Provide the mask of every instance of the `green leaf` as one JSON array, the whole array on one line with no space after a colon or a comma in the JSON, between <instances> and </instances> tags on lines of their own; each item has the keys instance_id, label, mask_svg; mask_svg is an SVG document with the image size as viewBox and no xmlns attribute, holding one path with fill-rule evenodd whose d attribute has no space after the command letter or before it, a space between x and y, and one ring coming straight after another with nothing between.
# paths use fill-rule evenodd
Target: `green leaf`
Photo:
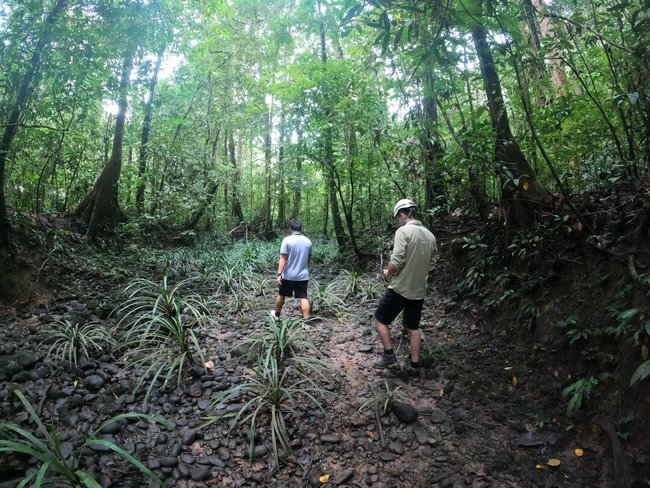
<instances>
[{"instance_id":1,"label":"green leaf","mask_svg":"<svg viewBox=\"0 0 650 488\"><path fill-rule=\"evenodd\" d=\"M644 379L650 375L650 360L647 360L639 366L632 376L630 380L630 387L639 381Z\"/></svg>"},{"instance_id":2,"label":"green leaf","mask_svg":"<svg viewBox=\"0 0 650 488\"><path fill-rule=\"evenodd\" d=\"M159 484L164 485L157 475L142 463L142 462L126 451L112 442L101 439L90 439L84 445L98 445L106 447L114 451L128 461L135 467Z\"/></svg>"},{"instance_id":3,"label":"green leaf","mask_svg":"<svg viewBox=\"0 0 650 488\"><path fill-rule=\"evenodd\" d=\"M75 473L82 482L83 482L84 486L91 488L101 488L101 485L95 481L95 479L90 476L90 474L82 470L79 470L75 472Z\"/></svg>"},{"instance_id":4,"label":"green leaf","mask_svg":"<svg viewBox=\"0 0 650 488\"><path fill-rule=\"evenodd\" d=\"M342 24L344 24L348 22L358 15L363 9L363 4L357 4L352 7L347 11L342 20Z\"/></svg>"},{"instance_id":5,"label":"green leaf","mask_svg":"<svg viewBox=\"0 0 650 488\"><path fill-rule=\"evenodd\" d=\"M626 310L620 314L621 321L622 320L627 320L633 317L640 312L639 308L632 308L627 310Z\"/></svg>"}]
</instances>

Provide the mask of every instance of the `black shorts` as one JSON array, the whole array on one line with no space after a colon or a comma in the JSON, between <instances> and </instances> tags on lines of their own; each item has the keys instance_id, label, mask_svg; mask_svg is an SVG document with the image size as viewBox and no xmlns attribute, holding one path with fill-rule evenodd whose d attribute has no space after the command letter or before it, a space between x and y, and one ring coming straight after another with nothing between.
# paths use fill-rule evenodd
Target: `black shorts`
<instances>
[{"instance_id":1,"label":"black shorts","mask_svg":"<svg viewBox=\"0 0 650 488\"><path fill-rule=\"evenodd\" d=\"M290 280L282 279L281 284L279 287L279 295L286 297L290 297L294 296L297 298L302 298L306 299L308 296L307 292L308 288L308 280L302 281L294 281Z\"/></svg>"},{"instance_id":2,"label":"black shorts","mask_svg":"<svg viewBox=\"0 0 650 488\"><path fill-rule=\"evenodd\" d=\"M386 289L381 298L374 315L375 319L381 323L387 325L392 323L402 310L404 311L403 318L403 323L406 328L410 330L415 330L419 329L423 305L424 300L411 300L404 297L391 289Z\"/></svg>"}]
</instances>

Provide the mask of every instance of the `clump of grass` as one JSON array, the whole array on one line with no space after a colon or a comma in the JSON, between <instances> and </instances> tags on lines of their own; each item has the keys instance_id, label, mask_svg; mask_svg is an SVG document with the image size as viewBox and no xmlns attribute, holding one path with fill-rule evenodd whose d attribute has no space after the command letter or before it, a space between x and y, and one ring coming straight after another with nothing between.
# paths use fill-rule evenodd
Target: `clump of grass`
<instances>
[{"instance_id":1,"label":"clump of grass","mask_svg":"<svg viewBox=\"0 0 650 488\"><path fill-rule=\"evenodd\" d=\"M190 283L187 279L172 287L165 276L161 284L145 279L138 279L126 288L128 299L116 309L115 316L120 317L116 330L119 335L118 350L123 353L121 360L125 363L124 368L139 379L135 385L135 392L147 385L145 398L146 402L157 382L161 380L164 388L174 377L180 383L185 371L194 365L205 362L201 346L196 335L195 329L209 326L214 323L205 300L195 293L183 294L183 289Z\"/></svg>"},{"instance_id":2,"label":"clump of grass","mask_svg":"<svg viewBox=\"0 0 650 488\"><path fill-rule=\"evenodd\" d=\"M47 355L65 363L71 368L77 368L80 357L88 359L93 355L109 350L115 346L110 330L102 324L94 322L85 324L73 323L68 320L61 321L57 320L44 328L43 333L46 337L40 344L50 343Z\"/></svg>"}]
</instances>

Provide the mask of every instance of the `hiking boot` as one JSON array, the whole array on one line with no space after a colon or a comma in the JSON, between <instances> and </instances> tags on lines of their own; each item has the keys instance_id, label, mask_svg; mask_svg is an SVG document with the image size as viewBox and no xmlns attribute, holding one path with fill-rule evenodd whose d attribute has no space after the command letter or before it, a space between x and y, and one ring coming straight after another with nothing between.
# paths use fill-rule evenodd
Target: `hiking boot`
<instances>
[{"instance_id":1,"label":"hiking boot","mask_svg":"<svg viewBox=\"0 0 650 488\"><path fill-rule=\"evenodd\" d=\"M399 363L395 354L386 354L384 353L379 361L375 362L373 366L376 369L384 370L385 369L397 370L401 369Z\"/></svg>"},{"instance_id":2,"label":"hiking boot","mask_svg":"<svg viewBox=\"0 0 650 488\"><path fill-rule=\"evenodd\" d=\"M421 367L417 368L413 368L410 364L404 368L408 377L412 379L420 379L421 377L422 369Z\"/></svg>"}]
</instances>

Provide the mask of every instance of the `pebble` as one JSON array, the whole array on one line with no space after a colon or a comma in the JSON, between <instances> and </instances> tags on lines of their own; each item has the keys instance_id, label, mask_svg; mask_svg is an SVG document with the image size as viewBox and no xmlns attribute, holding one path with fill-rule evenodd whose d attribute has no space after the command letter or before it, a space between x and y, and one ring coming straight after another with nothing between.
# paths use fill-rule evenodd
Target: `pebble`
<instances>
[{"instance_id":1,"label":"pebble","mask_svg":"<svg viewBox=\"0 0 650 488\"><path fill-rule=\"evenodd\" d=\"M405 450L401 443L395 441L390 443L388 447L389 451L395 454L400 455L404 454Z\"/></svg>"},{"instance_id":2,"label":"pebble","mask_svg":"<svg viewBox=\"0 0 650 488\"><path fill-rule=\"evenodd\" d=\"M337 444L341 442L340 438L337 436L333 434L323 434L325 435L321 435L320 439L322 443L327 444Z\"/></svg>"},{"instance_id":3,"label":"pebble","mask_svg":"<svg viewBox=\"0 0 650 488\"><path fill-rule=\"evenodd\" d=\"M256 445L253 453L253 457L254 459L258 459L264 457L269 452L269 448L264 444L260 444L262 445Z\"/></svg>"},{"instance_id":4,"label":"pebble","mask_svg":"<svg viewBox=\"0 0 650 488\"><path fill-rule=\"evenodd\" d=\"M390 462L395 460L396 458L395 454L394 454L390 452L383 451L379 454L379 458L383 461L386 462Z\"/></svg>"},{"instance_id":5,"label":"pebble","mask_svg":"<svg viewBox=\"0 0 650 488\"><path fill-rule=\"evenodd\" d=\"M165 457L161 457L159 460L160 466L167 468L173 468L179 465L178 460L176 457L167 456Z\"/></svg>"},{"instance_id":6,"label":"pebble","mask_svg":"<svg viewBox=\"0 0 650 488\"><path fill-rule=\"evenodd\" d=\"M343 484L344 483L352 479L353 478L355 473L353 469L347 469L333 478L332 480L332 484L337 485Z\"/></svg>"},{"instance_id":7,"label":"pebble","mask_svg":"<svg viewBox=\"0 0 650 488\"><path fill-rule=\"evenodd\" d=\"M195 429L188 429L182 436L182 441L181 441L183 445L191 445L197 438L197 433Z\"/></svg>"},{"instance_id":8,"label":"pebble","mask_svg":"<svg viewBox=\"0 0 650 488\"><path fill-rule=\"evenodd\" d=\"M439 424L444 422L446 418L445 414L442 410L438 409L434 409L431 415L431 421L435 424Z\"/></svg>"},{"instance_id":9,"label":"pebble","mask_svg":"<svg viewBox=\"0 0 650 488\"><path fill-rule=\"evenodd\" d=\"M93 391L96 391L100 389L105 385L105 381L98 375L90 375L85 378L83 382L86 387Z\"/></svg>"},{"instance_id":10,"label":"pebble","mask_svg":"<svg viewBox=\"0 0 650 488\"><path fill-rule=\"evenodd\" d=\"M212 474L211 473L210 467L206 466L200 466L193 468L190 472L190 476L193 481L205 481L211 478Z\"/></svg>"}]
</instances>

